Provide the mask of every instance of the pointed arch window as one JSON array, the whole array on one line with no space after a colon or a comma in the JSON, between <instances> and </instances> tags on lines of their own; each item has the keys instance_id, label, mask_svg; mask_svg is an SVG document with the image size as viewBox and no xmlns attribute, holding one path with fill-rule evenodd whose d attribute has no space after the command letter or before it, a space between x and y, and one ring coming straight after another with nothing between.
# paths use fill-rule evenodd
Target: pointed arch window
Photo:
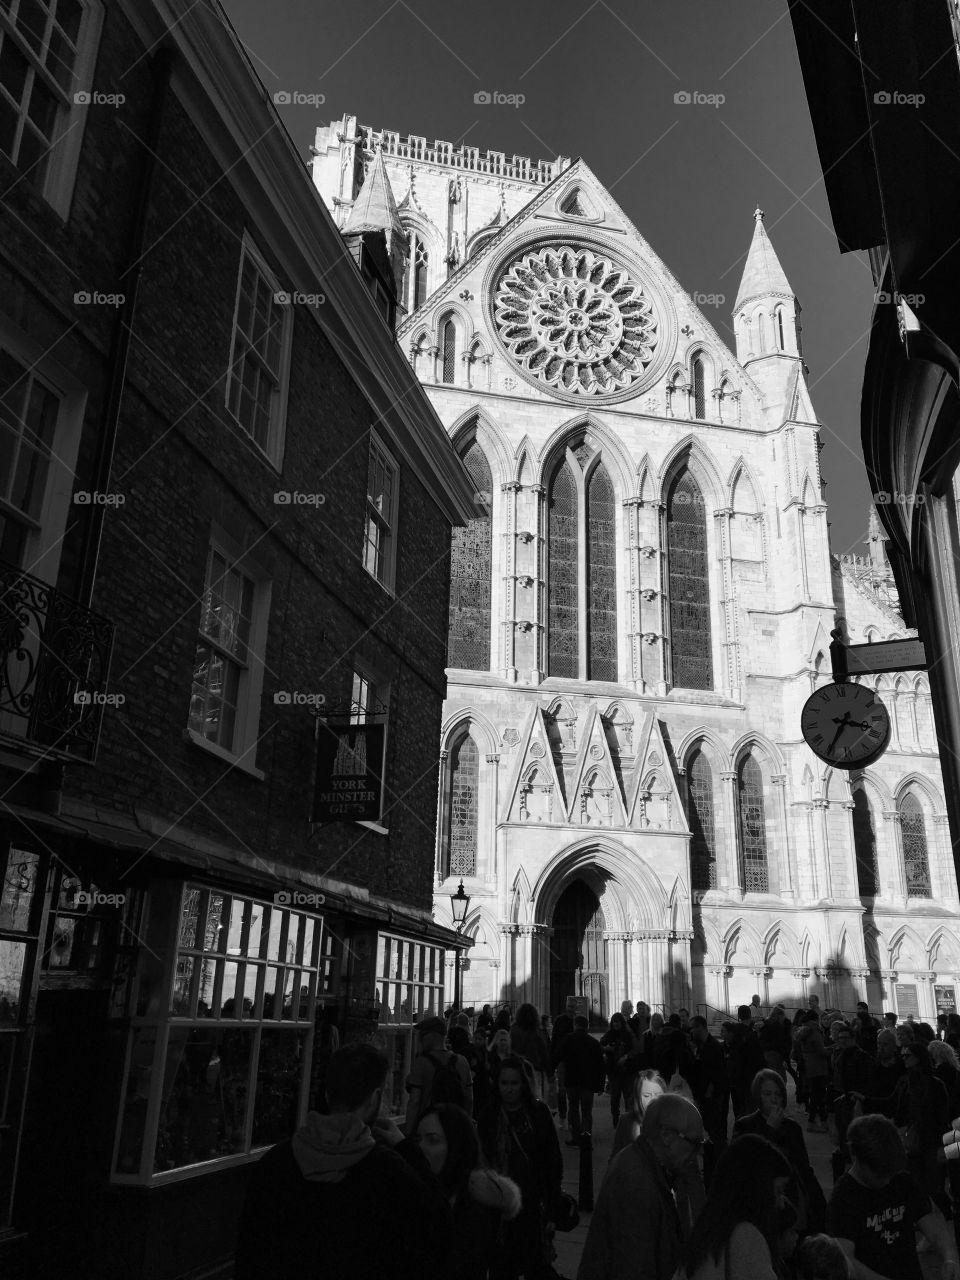
<instances>
[{"instance_id":1,"label":"pointed arch window","mask_svg":"<svg viewBox=\"0 0 960 1280\"><path fill-rule=\"evenodd\" d=\"M742 881L744 892L769 892L769 880L762 773L757 761L751 753L745 757L738 768L738 819Z\"/></svg>"},{"instance_id":2,"label":"pointed arch window","mask_svg":"<svg viewBox=\"0 0 960 1280\"><path fill-rule=\"evenodd\" d=\"M702 493L690 470L684 470L675 479L669 491L667 505L667 548L672 685L680 687L708 690L713 688L712 634L710 612L706 512Z\"/></svg>"},{"instance_id":3,"label":"pointed arch window","mask_svg":"<svg viewBox=\"0 0 960 1280\"><path fill-rule=\"evenodd\" d=\"M692 369L692 378L694 417L700 421L706 418L705 376L704 362L701 356L696 356L693 362Z\"/></svg>"},{"instance_id":4,"label":"pointed arch window","mask_svg":"<svg viewBox=\"0 0 960 1280\"><path fill-rule=\"evenodd\" d=\"M453 316L448 316L441 322L440 331L440 341L442 361L442 382L452 384L455 380L456 330Z\"/></svg>"},{"instance_id":5,"label":"pointed arch window","mask_svg":"<svg viewBox=\"0 0 960 1280\"><path fill-rule=\"evenodd\" d=\"M600 461L592 470L587 486L587 563L586 568L588 600L587 633L588 679L615 681L617 677L615 509L614 490L606 469Z\"/></svg>"},{"instance_id":6,"label":"pointed arch window","mask_svg":"<svg viewBox=\"0 0 960 1280\"><path fill-rule=\"evenodd\" d=\"M865 788L861 785L854 790L852 819L859 897L872 897L877 895L879 884L876 837L873 815Z\"/></svg>"},{"instance_id":7,"label":"pointed arch window","mask_svg":"<svg viewBox=\"0 0 960 1280\"><path fill-rule=\"evenodd\" d=\"M451 582L448 636L448 666L479 671L489 671L491 648L491 558L492 536L491 517L487 514L470 520L466 526L453 528L451 548ZM473 482L480 501L492 503L492 477L489 463L479 443L474 439L461 458Z\"/></svg>"},{"instance_id":8,"label":"pointed arch window","mask_svg":"<svg viewBox=\"0 0 960 1280\"><path fill-rule=\"evenodd\" d=\"M415 231L410 231L408 238L408 256L404 288L404 300L409 312L416 311L426 300L428 289L428 275L429 255L425 240Z\"/></svg>"},{"instance_id":9,"label":"pointed arch window","mask_svg":"<svg viewBox=\"0 0 960 1280\"><path fill-rule=\"evenodd\" d=\"M552 676L576 678L579 674L578 559L578 516L577 485L570 463L563 458L554 471L548 494L548 672Z\"/></svg>"},{"instance_id":10,"label":"pointed arch window","mask_svg":"<svg viewBox=\"0 0 960 1280\"><path fill-rule=\"evenodd\" d=\"M548 608L547 669L550 676L609 681L618 679L616 543L616 499L609 471L592 443L582 440L573 443L555 466L548 488L547 503Z\"/></svg>"},{"instance_id":11,"label":"pointed arch window","mask_svg":"<svg viewBox=\"0 0 960 1280\"><path fill-rule=\"evenodd\" d=\"M715 818L712 771L704 753L698 749L691 757L688 764L689 792L689 821L692 834L691 847L691 886L694 891L705 891L717 887L717 878L715 834Z\"/></svg>"},{"instance_id":12,"label":"pointed arch window","mask_svg":"<svg viewBox=\"0 0 960 1280\"><path fill-rule=\"evenodd\" d=\"M919 897L928 898L932 896L924 813L920 801L912 792L907 792L898 805L907 898Z\"/></svg>"},{"instance_id":13,"label":"pointed arch window","mask_svg":"<svg viewBox=\"0 0 960 1280\"><path fill-rule=\"evenodd\" d=\"M468 732L451 748L448 772L447 817L448 843L445 873L451 877L476 875L479 819L478 808L479 752L472 735Z\"/></svg>"},{"instance_id":14,"label":"pointed arch window","mask_svg":"<svg viewBox=\"0 0 960 1280\"><path fill-rule=\"evenodd\" d=\"M782 351L785 350L783 315L782 308L778 308L776 314L777 337L779 349Z\"/></svg>"}]
</instances>

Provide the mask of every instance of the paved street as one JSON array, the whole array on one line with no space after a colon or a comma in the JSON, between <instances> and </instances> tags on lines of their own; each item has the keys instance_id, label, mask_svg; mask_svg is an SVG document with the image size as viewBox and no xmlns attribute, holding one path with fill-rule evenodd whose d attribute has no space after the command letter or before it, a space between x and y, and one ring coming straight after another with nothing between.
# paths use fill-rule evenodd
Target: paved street
<instances>
[{"instance_id":1,"label":"paved street","mask_svg":"<svg viewBox=\"0 0 960 1280\"><path fill-rule=\"evenodd\" d=\"M812 1165L828 1200L833 1186L830 1159L832 1145L827 1133L806 1133L806 1114L795 1105L793 1083L788 1081L790 1100L789 1115L803 1125ZM612 1145L613 1131L608 1099L605 1095L597 1099L593 1120L594 1147L593 1156L595 1197L599 1192L601 1183L609 1162ZM581 1211L580 1223L573 1232L556 1235L555 1240L557 1257L554 1265L559 1275L574 1280L592 1214ZM563 1189L576 1198L578 1194L580 1157L579 1149L565 1146L568 1133L561 1129L561 1148L564 1159ZM922 1253L921 1259L925 1280L939 1280L940 1268L936 1254Z\"/></svg>"}]
</instances>

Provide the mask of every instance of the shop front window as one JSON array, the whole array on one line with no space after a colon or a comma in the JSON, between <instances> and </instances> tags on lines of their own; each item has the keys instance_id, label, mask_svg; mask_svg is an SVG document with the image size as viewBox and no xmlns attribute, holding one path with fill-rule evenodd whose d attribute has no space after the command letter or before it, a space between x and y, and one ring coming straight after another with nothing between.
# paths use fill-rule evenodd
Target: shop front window
<instances>
[{"instance_id":1,"label":"shop front window","mask_svg":"<svg viewBox=\"0 0 960 1280\"><path fill-rule=\"evenodd\" d=\"M441 1012L443 988L443 949L394 935L380 933L378 940L376 979L379 1008L379 1038L391 1064L386 1093L392 1114L403 1113L407 1099L405 1082L411 1068L414 1051L414 1024Z\"/></svg>"},{"instance_id":2,"label":"shop front window","mask_svg":"<svg viewBox=\"0 0 960 1280\"><path fill-rule=\"evenodd\" d=\"M200 886L157 884L151 892L151 921L138 967L136 1015L133 1023L114 1165L115 1181L145 1181L174 1173L194 1172L213 1161L240 1158L292 1135L305 1112L321 951L322 920L307 914Z\"/></svg>"}]
</instances>

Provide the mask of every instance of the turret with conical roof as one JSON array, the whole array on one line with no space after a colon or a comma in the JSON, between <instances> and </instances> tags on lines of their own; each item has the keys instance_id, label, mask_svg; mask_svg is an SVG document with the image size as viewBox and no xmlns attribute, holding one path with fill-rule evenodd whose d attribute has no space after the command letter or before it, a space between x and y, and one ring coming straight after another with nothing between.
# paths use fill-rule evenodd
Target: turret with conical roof
<instances>
[{"instance_id":1,"label":"turret with conical roof","mask_svg":"<svg viewBox=\"0 0 960 1280\"><path fill-rule=\"evenodd\" d=\"M765 228L763 211L757 207L754 214L755 226L733 312L738 359L766 393L769 405L785 404L789 389L794 386L797 364L803 369L799 318L800 306L781 265Z\"/></svg>"},{"instance_id":2,"label":"turret with conical roof","mask_svg":"<svg viewBox=\"0 0 960 1280\"><path fill-rule=\"evenodd\" d=\"M407 253L407 239L384 163L382 151L377 148L365 179L342 230L343 236L378 301L383 301L384 290L389 296L389 306L381 307L393 324L397 301L401 291Z\"/></svg>"}]
</instances>

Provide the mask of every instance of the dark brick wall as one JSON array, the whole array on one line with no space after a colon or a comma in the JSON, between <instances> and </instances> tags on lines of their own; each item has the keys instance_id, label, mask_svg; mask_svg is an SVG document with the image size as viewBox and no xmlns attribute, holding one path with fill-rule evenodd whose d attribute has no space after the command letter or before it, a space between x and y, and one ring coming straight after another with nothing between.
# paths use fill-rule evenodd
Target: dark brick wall
<instances>
[{"instance_id":1,"label":"dark brick wall","mask_svg":"<svg viewBox=\"0 0 960 1280\"><path fill-rule=\"evenodd\" d=\"M123 506L107 510L93 606L117 624L110 691L125 696L123 707L106 709L97 765L67 767L64 793L127 814L136 805L190 831L292 866L315 869L421 908L430 906L447 601L449 525L401 458L395 599L364 571L360 562L371 412L365 398L306 308L295 306L283 472L277 472L225 411L224 394L243 233L248 231L286 289L311 289L309 282L287 279L174 93L168 96L161 128L111 488L125 497ZM84 380L90 395L75 487L91 489L117 311L73 306L76 289L123 292L124 249L130 235L152 92L148 59L124 76L142 52L121 14L107 5L95 87L128 95L124 107L90 109L71 214L65 225L23 181L9 195L0 260L0 293L15 322ZM256 764L267 776L259 781L184 739L208 541L215 524L249 547L273 584ZM388 748L388 839L347 823L326 827L311 839L308 823L315 726L309 708L274 706L273 693L291 689L347 697L354 658L392 687ZM73 507L58 583L70 595L76 588L79 550L87 509ZM277 506L272 495L282 489L324 494L320 507ZM370 325L380 325L371 299Z\"/></svg>"}]
</instances>

